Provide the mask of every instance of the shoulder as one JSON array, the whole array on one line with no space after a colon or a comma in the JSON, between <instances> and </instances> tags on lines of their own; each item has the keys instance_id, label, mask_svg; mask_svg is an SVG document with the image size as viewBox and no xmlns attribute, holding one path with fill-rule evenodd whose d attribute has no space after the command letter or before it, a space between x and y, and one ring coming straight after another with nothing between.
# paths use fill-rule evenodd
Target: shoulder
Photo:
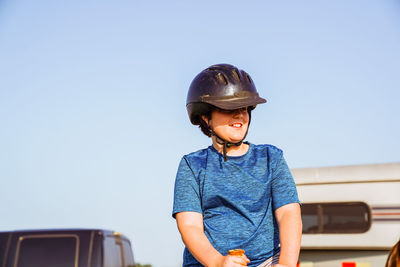
<instances>
[{"instance_id":1,"label":"shoulder","mask_svg":"<svg viewBox=\"0 0 400 267\"><path fill-rule=\"evenodd\" d=\"M185 155L182 157L189 161L197 160L201 160L206 158L208 153L208 148L204 148Z\"/></svg>"},{"instance_id":2,"label":"shoulder","mask_svg":"<svg viewBox=\"0 0 400 267\"><path fill-rule=\"evenodd\" d=\"M254 145L254 151L260 153L265 153L270 157L281 157L283 153L283 151L279 148L273 145L269 144L257 144L259 145Z\"/></svg>"},{"instance_id":3,"label":"shoulder","mask_svg":"<svg viewBox=\"0 0 400 267\"><path fill-rule=\"evenodd\" d=\"M182 157L181 163L184 162L191 168L197 169L201 168L205 166L207 161L207 156L209 152L209 148L204 148L191 153L187 154Z\"/></svg>"}]
</instances>

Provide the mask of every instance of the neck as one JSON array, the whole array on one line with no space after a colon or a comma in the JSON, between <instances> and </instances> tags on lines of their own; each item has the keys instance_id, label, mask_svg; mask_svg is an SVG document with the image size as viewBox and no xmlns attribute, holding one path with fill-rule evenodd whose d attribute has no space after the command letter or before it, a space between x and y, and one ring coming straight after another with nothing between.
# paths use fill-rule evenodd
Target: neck
<instances>
[{"instance_id":1,"label":"neck","mask_svg":"<svg viewBox=\"0 0 400 267\"><path fill-rule=\"evenodd\" d=\"M239 146L235 146L227 147L226 149L227 153L225 153L229 156L241 156L247 153L248 149L249 149L249 145L245 143L241 143ZM223 145L218 143L216 138L217 138L216 136L212 136L212 144L215 149L220 153L223 154Z\"/></svg>"}]
</instances>

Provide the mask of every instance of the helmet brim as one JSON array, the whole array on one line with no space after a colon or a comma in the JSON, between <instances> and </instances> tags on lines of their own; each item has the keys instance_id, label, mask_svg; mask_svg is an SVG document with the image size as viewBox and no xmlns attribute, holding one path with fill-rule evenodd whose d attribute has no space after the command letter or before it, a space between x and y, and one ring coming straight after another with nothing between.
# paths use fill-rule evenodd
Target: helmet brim
<instances>
[{"instance_id":1,"label":"helmet brim","mask_svg":"<svg viewBox=\"0 0 400 267\"><path fill-rule=\"evenodd\" d=\"M256 97L249 97L237 98L239 97L224 99L211 99L203 100L204 102L212 105L218 108L226 110L233 110L245 107L254 106L268 102L265 99L258 96L254 96Z\"/></svg>"}]
</instances>

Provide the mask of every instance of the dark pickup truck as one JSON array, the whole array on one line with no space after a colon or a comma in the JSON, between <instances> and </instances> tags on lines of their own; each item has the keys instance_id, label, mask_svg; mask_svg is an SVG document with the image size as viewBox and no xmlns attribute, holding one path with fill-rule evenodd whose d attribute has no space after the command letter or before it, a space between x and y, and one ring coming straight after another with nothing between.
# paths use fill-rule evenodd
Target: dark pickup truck
<instances>
[{"instance_id":1,"label":"dark pickup truck","mask_svg":"<svg viewBox=\"0 0 400 267\"><path fill-rule=\"evenodd\" d=\"M117 232L95 229L64 229L62 230L30 230L18 231L0 232L0 267L133 267L135 264L131 246L129 239Z\"/></svg>"}]
</instances>

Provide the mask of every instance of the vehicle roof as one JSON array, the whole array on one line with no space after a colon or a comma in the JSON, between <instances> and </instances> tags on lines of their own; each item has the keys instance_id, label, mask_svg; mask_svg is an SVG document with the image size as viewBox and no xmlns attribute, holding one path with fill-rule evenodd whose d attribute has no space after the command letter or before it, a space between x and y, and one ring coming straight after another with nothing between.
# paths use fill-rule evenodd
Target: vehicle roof
<instances>
[{"instance_id":1,"label":"vehicle roof","mask_svg":"<svg viewBox=\"0 0 400 267\"><path fill-rule=\"evenodd\" d=\"M109 232L113 232L111 231L102 229L98 229L82 228L46 228L42 229L25 229L4 231L0 231L1 232L8 232L12 233L19 232L77 232L75 231L83 232L88 231L88 232L92 231Z\"/></svg>"},{"instance_id":2,"label":"vehicle roof","mask_svg":"<svg viewBox=\"0 0 400 267\"><path fill-rule=\"evenodd\" d=\"M365 182L400 181L400 162L396 162L394 163L368 164L358 165L335 166L331 167L298 168L291 169L295 181L297 185L319 184L330 183L354 183Z\"/></svg>"},{"instance_id":3,"label":"vehicle roof","mask_svg":"<svg viewBox=\"0 0 400 267\"><path fill-rule=\"evenodd\" d=\"M94 231L99 232L104 235L118 235L126 239L128 238L118 232L109 230L94 228L91 229L87 228L64 228L66 229L60 228L62 229L30 229L16 230L4 231L0 231L0 235L11 234L45 234L66 233L81 233L90 232Z\"/></svg>"}]
</instances>

